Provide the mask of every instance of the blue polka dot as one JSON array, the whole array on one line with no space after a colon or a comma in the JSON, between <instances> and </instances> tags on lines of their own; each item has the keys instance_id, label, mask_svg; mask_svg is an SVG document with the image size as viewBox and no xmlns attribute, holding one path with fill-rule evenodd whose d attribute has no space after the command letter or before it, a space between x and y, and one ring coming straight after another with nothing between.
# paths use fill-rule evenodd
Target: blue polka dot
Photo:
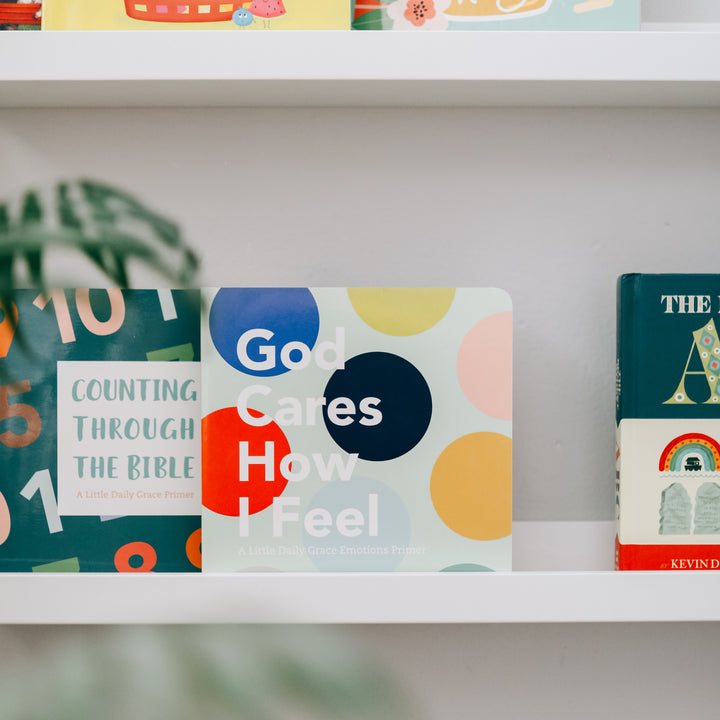
<instances>
[{"instance_id":1,"label":"blue polka dot","mask_svg":"<svg viewBox=\"0 0 720 720\"><path fill-rule=\"evenodd\" d=\"M224 288L219 290L212 303L209 315L209 328L213 344L223 359L234 368L246 374L262 377L276 376L288 372L302 357L302 349L290 348L286 361L282 360L282 348L291 343L298 343L311 350L317 340L319 329L319 314L316 302L309 290L305 288Z\"/></svg>"},{"instance_id":2,"label":"blue polka dot","mask_svg":"<svg viewBox=\"0 0 720 720\"><path fill-rule=\"evenodd\" d=\"M349 481L335 480L322 487L311 500L305 513L315 511L315 525L305 527L303 537L308 557L319 570L332 572L337 571L366 572L394 570L405 557L411 534L411 522L409 513L401 497L388 485L373 478L358 476Z\"/></svg>"}]
</instances>

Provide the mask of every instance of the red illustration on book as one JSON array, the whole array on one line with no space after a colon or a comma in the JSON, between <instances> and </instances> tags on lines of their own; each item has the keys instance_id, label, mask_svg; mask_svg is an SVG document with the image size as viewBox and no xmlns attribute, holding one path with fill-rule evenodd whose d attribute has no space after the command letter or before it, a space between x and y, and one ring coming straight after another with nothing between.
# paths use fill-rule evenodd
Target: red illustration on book
<instances>
[{"instance_id":1,"label":"red illustration on book","mask_svg":"<svg viewBox=\"0 0 720 720\"><path fill-rule=\"evenodd\" d=\"M17 0L14 2L0 2L0 29L16 29L20 25L41 25L41 2L32 3L25 0Z\"/></svg>"},{"instance_id":2,"label":"red illustration on book","mask_svg":"<svg viewBox=\"0 0 720 720\"><path fill-rule=\"evenodd\" d=\"M255 17L267 19L279 17L287 13L282 0L256 0L241 2L234 0L230 2L202 0L188 0L181 4L164 0L125 0L126 15L134 19L157 22L214 22L231 20L240 27L250 25Z\"/></svg>"},{"instance_id":3,"label":"red illustration on book","mask_svg":"<svg viewBox=\"0 0 720 720\"><path fill-rule=\"evenodd\" d=\"M187 0L183 3L173 2L169 0L125 0L126 13L129 17L140 20L159 22L206 22L229 21L240 3L235 0L230 2L219 0Z\"/></svg>"}]
</instances>

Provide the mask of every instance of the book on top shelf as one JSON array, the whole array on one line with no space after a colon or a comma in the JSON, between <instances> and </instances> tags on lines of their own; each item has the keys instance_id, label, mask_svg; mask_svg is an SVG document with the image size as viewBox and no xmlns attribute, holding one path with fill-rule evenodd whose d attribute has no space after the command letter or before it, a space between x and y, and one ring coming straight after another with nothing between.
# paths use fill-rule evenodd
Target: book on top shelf
<instances>
[{"instance_id":1,"label":"book on top shelf","mask_svg":"<svg viewBox=\"0 0 720 720\"><path fill-rule=\"evenodd\" d=\"M511 513L512 315L510 298L502 290L473 288L222 288L203 291L210 322L202 324L203 572L282 571L505 571L511 568Z\"/></svg>"},{"instance_id":2,"label":"book on top shelf","mask_svg":"<svg viewBox=\"0 0 720 720\"><path fill-rule=\"evenodd\" d=\"M354 0L352 28L356 30L387 30L434 31L457 30L500 31L560 31L568 30L577 31L590 30L599 31L640 30L640 0Z\"/></svg>"},{"instance_id":3,"label":"book on top shelf","mask_svg":"<svg viewBox=\"0 0 720 720\"><path fill-rule=\"evenodd\" d=\"M237 31L260 30L348 30L350 26L350 0L110 0L43 0L43 30L232 30Z\"/></svg>"},{"instance_id":4,"label":"book on top shelf","mask_svg":"<svg viewBox=\"0 0 720 720\"><path fill-rule=\"evenodd\" d=\"M720 341L717 323L720 310L720 274L626 274L618 279L617 326L616 478L617 506L616 568L620 570L720 570Z\"/></svg>"}]
</instances>

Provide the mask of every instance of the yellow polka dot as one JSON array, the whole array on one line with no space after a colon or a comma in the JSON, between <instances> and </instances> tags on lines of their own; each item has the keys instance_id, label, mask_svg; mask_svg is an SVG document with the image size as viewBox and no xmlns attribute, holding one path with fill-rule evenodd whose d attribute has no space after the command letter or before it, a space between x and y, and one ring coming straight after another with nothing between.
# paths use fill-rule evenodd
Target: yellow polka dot
<instances>
[{"instance_id":1,"label":"yellow polka dot","mask_svg":"<svg viewBox=\"0 0 720 720\"><path fill-rule=\"evenodd\" d=\"M451 305L455 294L455 288L353 288L348 291L350 300L357 314L372 328L386 334L396 336L406 336L418 334L431 328L444 317Z\"/></svg>"},{"instance_id":2,"label":"yellow polka dot","mask_svg":"<svg viewBox=\"0 0 720 720\"><path fill-rule=\"evenodd\" d=\"M432 471L430 488L432 501L438 515L449 528L462 536L477 540L495 540L510 535L512 530L512 440L506 436L488 432L480 432L464 436L450 444L442 453L436 462Z\"/></svg>"}]
</instances>

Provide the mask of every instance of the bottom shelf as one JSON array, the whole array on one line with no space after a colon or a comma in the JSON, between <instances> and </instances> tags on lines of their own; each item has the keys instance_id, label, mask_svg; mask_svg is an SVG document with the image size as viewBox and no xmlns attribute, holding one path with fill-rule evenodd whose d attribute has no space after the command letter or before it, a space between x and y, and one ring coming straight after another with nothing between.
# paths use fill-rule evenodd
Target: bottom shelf
<instances>
[{"instance_id":1,"label":"bottom shelf","mask_svg":"<svg viewBox=\"0 0 720 720\"><path fill-rule=\"evenodd\" d=\"M71 575L64 574L8 575L1 578L0 622L47 624L136 624L265 623L290 624L423 623L518 623L720 621L720 572L635 573L595 572L514 573L358 574L336 574L138 575Z\"/></svg>"},{"instance_id":2,"label":"bottom shelf","mask_svg":"<svg viewBox=\"0 0 720 720\"><path fill-rule=\"evenodd\" d=\"M0 622L8 624L171 624L233 623L323 624L394 623L523 623L720 621L720 572L613 572L613 523L516 523L513 528L514 566L518 569L511 573L343 573L319 574L246 573L220 575L136 574L8 574L0 576Z\"/></svg>"}]
</instances>

